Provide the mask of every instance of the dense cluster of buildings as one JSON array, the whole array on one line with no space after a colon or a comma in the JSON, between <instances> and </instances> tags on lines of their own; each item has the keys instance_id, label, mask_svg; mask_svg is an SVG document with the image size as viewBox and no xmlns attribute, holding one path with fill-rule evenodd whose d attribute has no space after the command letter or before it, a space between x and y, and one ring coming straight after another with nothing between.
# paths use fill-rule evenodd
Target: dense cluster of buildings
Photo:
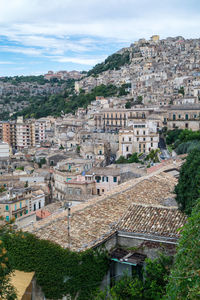
<instances>
[{"instance_id":1,"label":"dense cluster of buildings","mask_svg":"<svg viewBox=\"0 0 200 300\"><path fill-rule=\"evenodd\" d=\"M56 79L60 80L75 79L79 79L83 77L84 75L77 71L73 70L74 71L57 71L59 72L48 71L48 73L44 75L44 78L48 80Z\"/></svg>"},{"instance_id":2,"label":"dense cluster of buildings","mask_svg":"<svg viewBox=\"0 0 200 300\"><path fill-rule=\"evenodd\" d=\"M76 91L82 88L87 91L99 84L113 84L119 86L125 83L132 83L127 96L117 97L96 97L87 108L78 108L75 115L69 114L56 118L50 116L39 119L24 119L20 117L15 121L0 121L0 213L7 222L15 217L17 226L35 234L39 237L48 239L76 251L97 247L103 244L110 250L119 245L139 249L140 254L144 256L155 257L162 244L168 254L173 254L179 237L177 229L186 222L186 217L178 210L173 193L182 160L172 158L164 161L159 155L157 164L145 160L150 152L159 148L160 139L163 129L190 129L195 131L200 129L200 40L186 40L181 37L159 40L159 36L154 36L148 41L142 39L120 52L129 51L131 60L129 65L125 65L118 70L110 70L102 73L95 77L89 76L76 82ZM136 152L140 158L139 163L130 163L114 164L115 160L123 156L126 161ZM69 229L65 202L72 204L71 233ZM70 74L63 72L45 74L48 79L65 76ZM121 264L128 253L122 251L120 260L116 261L117 252L112 254L116 264ZM123 270L122 266L117 270Z\"/></svg>"}]
</instances>

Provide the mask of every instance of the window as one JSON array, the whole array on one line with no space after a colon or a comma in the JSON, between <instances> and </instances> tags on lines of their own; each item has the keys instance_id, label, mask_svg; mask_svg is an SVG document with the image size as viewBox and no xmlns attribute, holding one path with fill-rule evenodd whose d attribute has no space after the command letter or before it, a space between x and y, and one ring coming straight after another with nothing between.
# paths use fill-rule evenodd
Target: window
<instances>
[{"instance_id":1,"label":"window","mask_svg":"<svg viewBox=\"0 0 200 300\"><path fill-rule=\"evenodd\" d=\"M139 138L137 138L137 141L139 141Z\"/></svg>"},{"instance_id":2,"label":"window","mask_svg":"<svg viewBox=\"0 0 200 300\"><path fill-rule=\"evenodd\" d=\"M99 155L102 155L102 150L99 150Z\"/></svg>"},{"instance_id":3,"label":"window","mask_svg":"<svg viewBox=\"0 0 200 300\"><path fill-rule=\"evenodd\" d=\"M22 216L22 212L20 212L20 216Z\"/></svg>"},{"instance_id":4,"label":"window","mask_svg":"<svg viewBox=\"0 0 200 300\"><path fill-rule=\"evenodd\" d=\"M20 208L22 208L22 202L20 202Z\"/></svg>"},{"instance_id":5,"label":"window","mask_svg":"<svg viewBox=\"0 0 200 300\"><path fill-rule=\"evenodd\" d=\"M7 205L5 207L7 212L8 210L9 212L9 205Z\"/></svg>"},{"instance_id":6,"label":"window","mask_svg":"<svg viewBox=\"0 0 200 300\"><path fill-rule=\"evenodd\" d=\"M129 147L127 145L126 150L127 151L129 151Z\"/></svg>"},{"instance_id":7,"label":"window","mask_svg":"<svg viewBox=\"0 0 200 300\"><path fill-rule=\"evenodd\" d=\"M34 204L34 211L36 211L36 204Z\"/></svg>"},{"instance_id":8,"label":"window","mask_svg":"<svg viewBox=\"0 0 200 300\"><path fill-rule=\"evenodd\" d=\"M9 221L9 216L6 216L6 221Z\"/></svg>"},{"instance_id":9,"label":"window","mask_svg":"<svg viewBox=\"0 0 200 300\"><path fill-rule=\"evenodd\" d=\"M28 210L27 209L25 213L28 214Z\"/></svg>"},{"instance_id":10,"label":"window","mask_svg":"<svg viewBox=\"0 0 200 300\"><path fill-rule=\"evenodd\" d=\"M73 189L72 188L68 188L68 193L71 194L73 193Z\"/></svg>"},{"instance_id":11,"label":"window","mask_svg":"<svg viewBox=\"0 0 200 300\"><path fill-rule=\"evenodd\" d=\"M39 202L39 210L41 207L41 202Z\"/></svg>"},{"instance_id":12,"label":"window","mask_svg":"<svg viewBox=\"0 0 200 300\"><path fill-rule=\"evenodd\" d=\"M151 147L153 147L153 143L151 143Z\"/></svg>"},{"instance_id":13,"label":"window","mask_svg":"<svg viewBox=\"0 0 200 300\"><path fill-rule=\"evenodd\" d=\"M131 141L131 137L129 137L129 141Z\"/></svg>"},{"instance_id":14,"label":"window","mask_svg":"<svg viewBox=\"0 0 200 300\"><path fill-rule=\"evenodd\" d=\"M139 131L137 131L137 135L139 135Z\"/></svg>"},{"instance_id":15,"label":"window","mask_svg":"<svg viewBox=\"0 0 200 300\"><path fill-rule=\"evenodd\" d=\"M102 178L102 182L104 182L104 175Z\"/></svg>"},{"instance_id":16,"label":"window","mask_svg":"<svg viewBox=\"0 0 200 300\"><path fill-rule=\"evenodd\" d=\"M124 137L123 136L122 141L124 141Z\"/></svg>"},{"instance_id":17,"label":"window","mask_svg":"<svg viewBox=\"0 0 200 300\"><path fill-rule=\"evenodd\" d=\"M75 191L77 195L81 195L81 189L75 189Z\"/></svg>"},{"instance_id":18,"label":"window","mask_svg":"<svg viewBox=\"0 0 200 300\"><path fill-rule=\"evenodd\" d=\"M107 176L106 179L107 183L109 180L109 178Z\"/></svg>"},{"instance_id":19,"label":"window","mask_svg":"<svg viewBox=\"0 0 200 300\"><path fill-rule=\"evenodd\" d=\"M104 193L104 189L102 189L102 193Z\"/></svg>"},{"instance_id":20,"label":"window","mask_svg":"<svg viewBox=\"0 0 200 300\"><path fill-rule=\"evenodd\" d=\"M178 118L181 119L181 115L179 113Z\"/></svg>"},{"instance_id":21,"label":"window","mask_svg":"<svg viewBox=\"0 0 200 300\"><path fill-rule=\"evenodd\" d=\"M15 218L17 219L17 214L15 214Z\"/></svg>"},{"instance_id":22,"label":"window","mask_svg":"<svg viewBox=\"0 0 200 300\"><path fill-rule=\"evenodd\" d=\"M143 131L143 135L145 135L145 131Z\"/></svg>"},{"instance_id":23,"label":"window","mask_svg":"<svg viewBox=\"0 0 200 300\"><path fill-rule=\"evenodd\" d=\"M143 141L145 141L145 138L143 138Z\"/></svg>"},{"instance_id":24,"label":"window","mask_svg":"<svg viewBox=\"0 0 200 300\"><path fill-rule=\"evenodd\" d=\"M188 114L186 114L185 117L186 120L188 120Z\"/></svg>"},{"instance_id":25,"label":"window","mask_svg":"<svg viewBox=\"0 0 200 300\"><path fill-rule=\"evenodd\" d=\"M176 116L177 115L173 114L173 120L176 120Z\"/></svg>"},{"instance_id":26,"label":"window","mask_svg":"<svg viewBox=\"0 0 200 300\"><path fill-rule=\"evenodd\" d=\"M113 177L113 182L117 182L117 177Z\"/></svg>"}]
</instances>

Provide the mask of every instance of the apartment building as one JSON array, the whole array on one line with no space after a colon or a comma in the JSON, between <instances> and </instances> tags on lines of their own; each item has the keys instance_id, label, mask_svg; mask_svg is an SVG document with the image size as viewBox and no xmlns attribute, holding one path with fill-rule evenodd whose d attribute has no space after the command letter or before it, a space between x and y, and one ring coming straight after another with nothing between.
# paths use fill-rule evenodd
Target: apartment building
<instances>
[{"instance_id":1,"label":"apartment building","mask_svg":"<svg viewBox=\"0 0 200 300\"><path fill-rule=\"evenodd\" d=\"M153 149L158 149L159 135L157 132L157 124L151 121L135 121L132 125L126 128L119 131L119 146L118 157L123 156L127 158L135 152L140 153L148 153Z\"/></svg>"},{"instance_id":2,"label":"apartment building","mask_svg":"<svg viewBox=\"0 0 200 300\"><path fill-rule=\"evenodd\" d=\"M44 142L46 138L46 122L43 120L28 120L24 121L23 117L18 117L17 121L1 122L0 125L0 140L1 140L9 144L13 149L18 148L28 148L32 146L40 145L40 143Z\"/></svg>"},{"instance_id":3,"label":"apartment building","mask_svg":"<svg viewBox=\"0 0 200 300\"><path fill-rule=\"evenodd\" d=\"M176 129L174 128L185 129L190 129L194 131L200 130L200 105L196 104L194 105L190 104L192 105L187 105L171 106L168 111L168 115L167 126L169 130Z\"/></svg>"},{"instance_id":4,"label":"apartment building","mask_svg":"<svg viewBox=\"0 0 200 300\"><path fill-rule=\"evenodd\" d=\"M16 219L21 217L29 213L29 203L31 196L31 189L29 188L24 188L16 189L14 188L1 194L0 199L0 215L3 216L6 221L9 221L14 218Z\"/></svg>"},{"instance_id":5,"label":"apartment building","mask_svg":"<svg viewBox=\"0 0 200 300\"><path fill-rule=\"evenodd\" d=\"M130 121L132 121L136 119L139 120L145 120L147 116L148 116L155 110L152 108L136 108L132 109L114 109L104 110L100 113L95 114L94 116L95 124L95 128L97 129L101 129L107 131L114 131L116 132L120 130L118 129L124 128L128 126Z\"/></svg>"}]
</instances>

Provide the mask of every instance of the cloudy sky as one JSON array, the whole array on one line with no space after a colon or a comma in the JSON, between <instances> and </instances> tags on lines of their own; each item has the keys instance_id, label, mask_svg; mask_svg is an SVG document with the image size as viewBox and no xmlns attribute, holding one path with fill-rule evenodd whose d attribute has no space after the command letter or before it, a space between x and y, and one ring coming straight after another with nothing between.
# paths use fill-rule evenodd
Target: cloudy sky
<instances>
[{"instance_id":1,"label":"cloudy sky","mask_svg":"<svg viewBox=\"0 0 200 300\"><path fill-rule=\"evenodd\" d=\"M159 34L161 38L172 36L182 35L186 38L200 38L200 0L0 0L0 76L25 75L31 74L35 75L39 74L43 74L49 70L57 71L60 70L88 70L97 63L102 61L109 55L123 47L127 46L138 39L143 37L148 39L152 34Z\"/></svg>"}]
</instances>

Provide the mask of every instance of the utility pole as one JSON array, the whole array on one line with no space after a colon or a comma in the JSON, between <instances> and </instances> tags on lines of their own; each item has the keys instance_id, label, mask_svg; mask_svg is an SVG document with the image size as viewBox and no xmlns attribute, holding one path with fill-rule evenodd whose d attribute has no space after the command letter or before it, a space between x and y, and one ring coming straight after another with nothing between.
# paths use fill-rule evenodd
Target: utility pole
<instances>
[{"instance_id":1,"label":"utility pole","mask_svg":"<svg viewBox=\"0 0 200 300\"><path fill-rule=\"evenodd\" d=\"M70 202L66 202L64 203L64 207L65 211L67 208L68 212L67 218L68 226L68 245L69 251L71 247L71 243L70 230L70 223L71 213L71 209L72 203Z\"/></svg>"}]
</instances>

